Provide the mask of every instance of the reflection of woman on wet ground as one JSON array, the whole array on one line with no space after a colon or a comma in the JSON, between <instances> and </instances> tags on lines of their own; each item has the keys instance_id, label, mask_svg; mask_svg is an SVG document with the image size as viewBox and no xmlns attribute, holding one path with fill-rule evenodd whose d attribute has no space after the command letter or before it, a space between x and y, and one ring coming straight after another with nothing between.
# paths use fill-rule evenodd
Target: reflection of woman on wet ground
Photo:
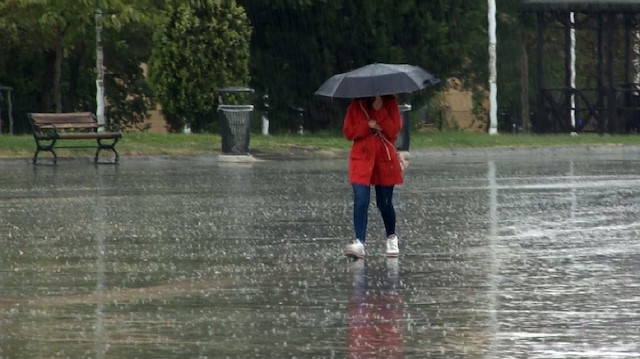
<instances>
[{"instance_id":1,"label":"reflection of woman on wet ground","mask_svg":"<svg viewBox=\"0 0 640 359\"><path fill-rule=\"evenodd\" d=\"M354 99L349 106L344 120L343 131L345 138L353 142L349 158L349 178L352 185L354 201L353 216L355 239L352 243L346 246L345 255L356 258L365 258L366 233L371 186L375 186L376 203L383 220L387 237L386 255L390 257L398 256L399 252L396 231L396 214L392 203L394 186L403 182L402 171L394 144L402 125L397 99L394 95L380 97Z\"/></svg>"},{"instance_id":2,"label":"reflection of woman on wet ground","mask_svg":"<svg viewBox=\"0 0 640 359\"><path fill-rule=\"evenodd\" d=\"M403 357L403 337L402 324L403 318L401 298L397 288L398 282L398 258L387 258L387 268L386 279L378 281L384 285L380 288L370 288L367 284L366 265L364 261L353 262L353 290L350 304L348 338L348 358L358 359L373 358L387 358L391 359Z\"/></svg>"}]
</instances>

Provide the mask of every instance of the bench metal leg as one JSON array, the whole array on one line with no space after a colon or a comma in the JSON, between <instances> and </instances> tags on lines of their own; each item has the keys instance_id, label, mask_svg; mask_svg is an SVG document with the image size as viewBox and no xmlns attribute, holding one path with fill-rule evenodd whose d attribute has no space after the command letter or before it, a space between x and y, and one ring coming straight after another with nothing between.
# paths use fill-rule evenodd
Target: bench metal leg
<instances>
[{"instance_id":1,"label":"bench metal leg","mask_svg":"<svg viewBox=\"0 0 640 359\"><path fill-rule=\"evenodd\" d=\"M47 150L45 151L51 152L52 156L53 156L52 161L54 165L57 164L57 154L51 149L52 150ZM37 164L38 154L41 151L37 149L32 159L32 164Z\"/></svg>"},{"instance_id":2,"label":"bench metal leg","mask_svg":"<svg viewBox=\"0 0 640 359\"><path fill-rule=\"evenodd\" d=\"M36 138L36 149L32 159L33 165L37 164L39 152L44 151L50 152L53 158L52 159L54 166L57 162L57 155L54 149L57 138ZM94 163L99 163L99 158L101 150L109 150L113 152L115 157L113 163L117 164L119 161L119 154L115 148L115 146L119 138L97 138L97 148L94 157ZM80 148L95 147L93 146L80 145L76 146L60 146L60 148Z\"/></svg>"},{"instance_id":3,"label":"bench metal leg","mask_svg":"<svg viewBox=\"0 0 640 359\"><path fill-rule=\"evenodd\" d=\"M114 153L115 157L114 162L116 165L119 161L119 154L115 148L116 143L118 142L118 138L114 138L111 142L107 143L103 143L102 140L104 139L97 139L98 147L95 154L94 159L94 163L98 163L99 159L99 155L101 150L110 150Z\"/></svg>"},{"instance_id":4,"label":"bench metal leg","mask_svg":"<svg viewBox=\"0 0 640 359\"><path fill-rule=\"evenodd\" d=\"M53 164L55 165L57 162L57 155L54 150L54 145L57 139L53 139L39 140L37 138L36 143L36 150L32 159L32 164L37 164L38 155L40 151L46 151L51 153L53 157ZM52 142L45 144L43 144L39 141L50 141Z\"/></svg>"},{"instance_id":5,"label":"bench metal leg","mask_svg":"<svg viewBox=\"0 0 640 359\"><path fill-rule=\"evenodd\" d=\"M119 163L119 154L114 147L98 147L95 154L94 159L94 163L98 163L99 159L99 154L101 150L105 150L106 149L111 150L114 154L115 158L114 159L114 163Z\"/></svg>"}]
</instances>

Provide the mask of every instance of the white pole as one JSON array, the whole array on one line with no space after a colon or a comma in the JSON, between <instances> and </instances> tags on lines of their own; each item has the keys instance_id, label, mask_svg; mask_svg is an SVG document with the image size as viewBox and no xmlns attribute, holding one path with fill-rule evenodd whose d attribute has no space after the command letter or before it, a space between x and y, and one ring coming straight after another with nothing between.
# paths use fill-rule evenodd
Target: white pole
<instances>
[{"instance_id":1,"label":"white pole","mask_svg":"<svg viewBox=\"0 0 640 359\"><path fill-rule=\"evenodd\" d=\"M102 29L102 11L99 6L99 0L95 1L97 6L95 15L96 29L96 72L97 76L96 81L96 100L97 108L96 112L97 122L100 126L105 124L104 111L105 104L104 103L104 65L103 67L104 57L102 39L101 35Z\"/></svg>"},{"instance_id":2,"label":"white pole","mask_svg":"<svg viewBox=\"0 0 640 359\"><path fill-rule=\"evenodd\" d=\"M576 112L575 95L574 91L576 87L576 48L575 25L575 19L574 14L572 11L570 14L570 67L570 84L572 92L570 99L571 106L570 117L570 124L572 129L575 129L576 123ZM576 135L577 133L573 130L570 135Z\"/></svg>"},{"instance_id":3,"label":"white pole","mask_svg":"<svg viewBox=\"0 0 640 359\"><path fill-rule=\"evenodd\" d=\"M263 95L264 106L264 110L262 116L262 134L266 136L267 135L269 135L269 123L268 112L269 106L268 102L269 98L268 94Z\"/></svg>"},{"instance_id":4,"label":"white pole","mask_svg":"<svg viewBox=\"0 0 640 359\"><path fill-rule=\"evenodd\" d=\"M634 40L636 40L633 47L634 53L635 56L633 61L635 73L634 82L636 85L640 83L640 31L636 31L635 33L636 39Z\"/></svg>"},{"instance_id":5,"label":"white pole","mask_svg":"<svg viewBox=\"0 0 640 359\"><path fill-rule=\"evenodd\" d=\"M488 0L488 13L489 35L489 44L488 48L489 54L489 85L490 89L489 100L490 112L489 110L490 119L489 134L493 135L498 134L497 125L497 86L496 82L497 76L497 68L496 64L497 60L496 47L497 49L496 24L496 5L495 0Z\"/></svg>"},{"instance_id":6,"label":"white pole","mask_svg":"<svg viewBox=\"0 0 640 359\"><path fill-rule=\"evenodd\" d=\"M269 135L269 120L263 113L262 118L262 134L266 136L267 135Z\"/></svg>"}]
</instances>

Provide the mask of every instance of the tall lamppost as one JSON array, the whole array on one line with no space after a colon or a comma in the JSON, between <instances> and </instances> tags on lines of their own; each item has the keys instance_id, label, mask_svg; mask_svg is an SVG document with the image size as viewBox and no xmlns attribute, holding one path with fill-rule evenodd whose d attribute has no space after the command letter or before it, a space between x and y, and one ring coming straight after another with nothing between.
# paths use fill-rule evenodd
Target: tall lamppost
<instances>
[{"instance_id":1,"label":"tall lamppost","mask_svg":"<svg viewBox=\"0 0 640 359\"><path fill-rule=\"evenodd\" d=\"M489 134L498 134L497 125L497 83L496 85L497 77L497 48L496 25L496 4L495 0L488 0L488 13L487 15L488 19L489 41L488 49L489 55L489 91L490 89L489 98L489 118L490 122L489 127Z\"/></svg>"},{"instance_id":2,"label":"tall lamppost","mask_svg":"<svg viewBox=\"0 0 640 359\"><path fill-rule=\"evenodd\" d=\"M97 108L96 112L97 122L100 125L105 125L105 120L104 111L105 107L104 102L104 57L102 39L102 17L101 0L96 0L95 22L96 24L96 70L96 100Z\"/></svg>"}]
</instances>

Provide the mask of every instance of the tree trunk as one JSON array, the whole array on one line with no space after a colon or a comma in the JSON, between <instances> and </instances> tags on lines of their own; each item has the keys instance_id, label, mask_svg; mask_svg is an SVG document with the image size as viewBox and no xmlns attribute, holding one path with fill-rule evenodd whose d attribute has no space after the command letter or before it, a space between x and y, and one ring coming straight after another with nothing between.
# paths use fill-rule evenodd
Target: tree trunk
<instances>
[{"instance_id":1,"label":"tree trunk","mask_svg":"<svg viewBox=\"0 0 640 359\"><path fill-rule=\"evenodd\" d=\"M13 130L14 128L14 124L12 112L13 112L12 97L12 90L8 90L8 107L9 127L9 134L12 135L14 134Z\"/></svg>"},{"instance_id":2,"label":"tree trunk","mask_svg":"<svg viewBox=\"0 0 640 359\"><path fill-rule=\"evenodd\" d=\"M61 83L62 58L63 54L63 47L62 43L64 36L64 31L59 31L58 36L55 53L54 73L53 92L54 90L55 109L56 113L62 112L61 91L60 83Z\"/></svg>"},{"instance_id":3,"label":"tree trunk","mask_svg":"<svg viewBox=\"0 0 640 359\"><path fill-rule=\"evenodd\" d=\"M78 84L82 59L84 59L86 54L86 49L84 45L79 45L74 48L74 53L69 60L69 90L66 98L65 99L65 109L68 111L85 110L86 104L78 102ZM81 105L81 109L77 107Z\"/></svg>"},{"instance_id":4,"label":"tree trunk","mask_svg":"<svg viewBox=\"0 0 640 359\"><path fill-rule=\"evenodd\" d=\"M528 91L529 87L528 78L529 74L528 63L528 58L526 46L526 41L525 34L524 30L520 30L520 46L521 68L521 106L522 130L527 133L531 132L530 131L530 112L529 95Z\"/></svg>"},{"instance_id":5,"label":"tree trunk","mask_svg":"<svg viewBox=\"0 0 640 359\"><path fill-rule=\"evenodd\" d=\"M80 60L80 58L78 57L69 60L69 90L67 95L65 99L65 109L72 112L76 110L77 102L77 86L79 74Z\"/></svg>"},{"instance_id":6,"label":"tree trunk","mask_svg":"<svg viewBox=\"0 0 640 359\"><path fill-rule=\"evenodd\" d=\"M55 70L55 63L56 55L55 51L47 50L44 54L44 71L42 80L42 84L40 104L40 111L45 112L51 112L51 91L53 87L53 82Z\"/></svg>"}]
</instances>

